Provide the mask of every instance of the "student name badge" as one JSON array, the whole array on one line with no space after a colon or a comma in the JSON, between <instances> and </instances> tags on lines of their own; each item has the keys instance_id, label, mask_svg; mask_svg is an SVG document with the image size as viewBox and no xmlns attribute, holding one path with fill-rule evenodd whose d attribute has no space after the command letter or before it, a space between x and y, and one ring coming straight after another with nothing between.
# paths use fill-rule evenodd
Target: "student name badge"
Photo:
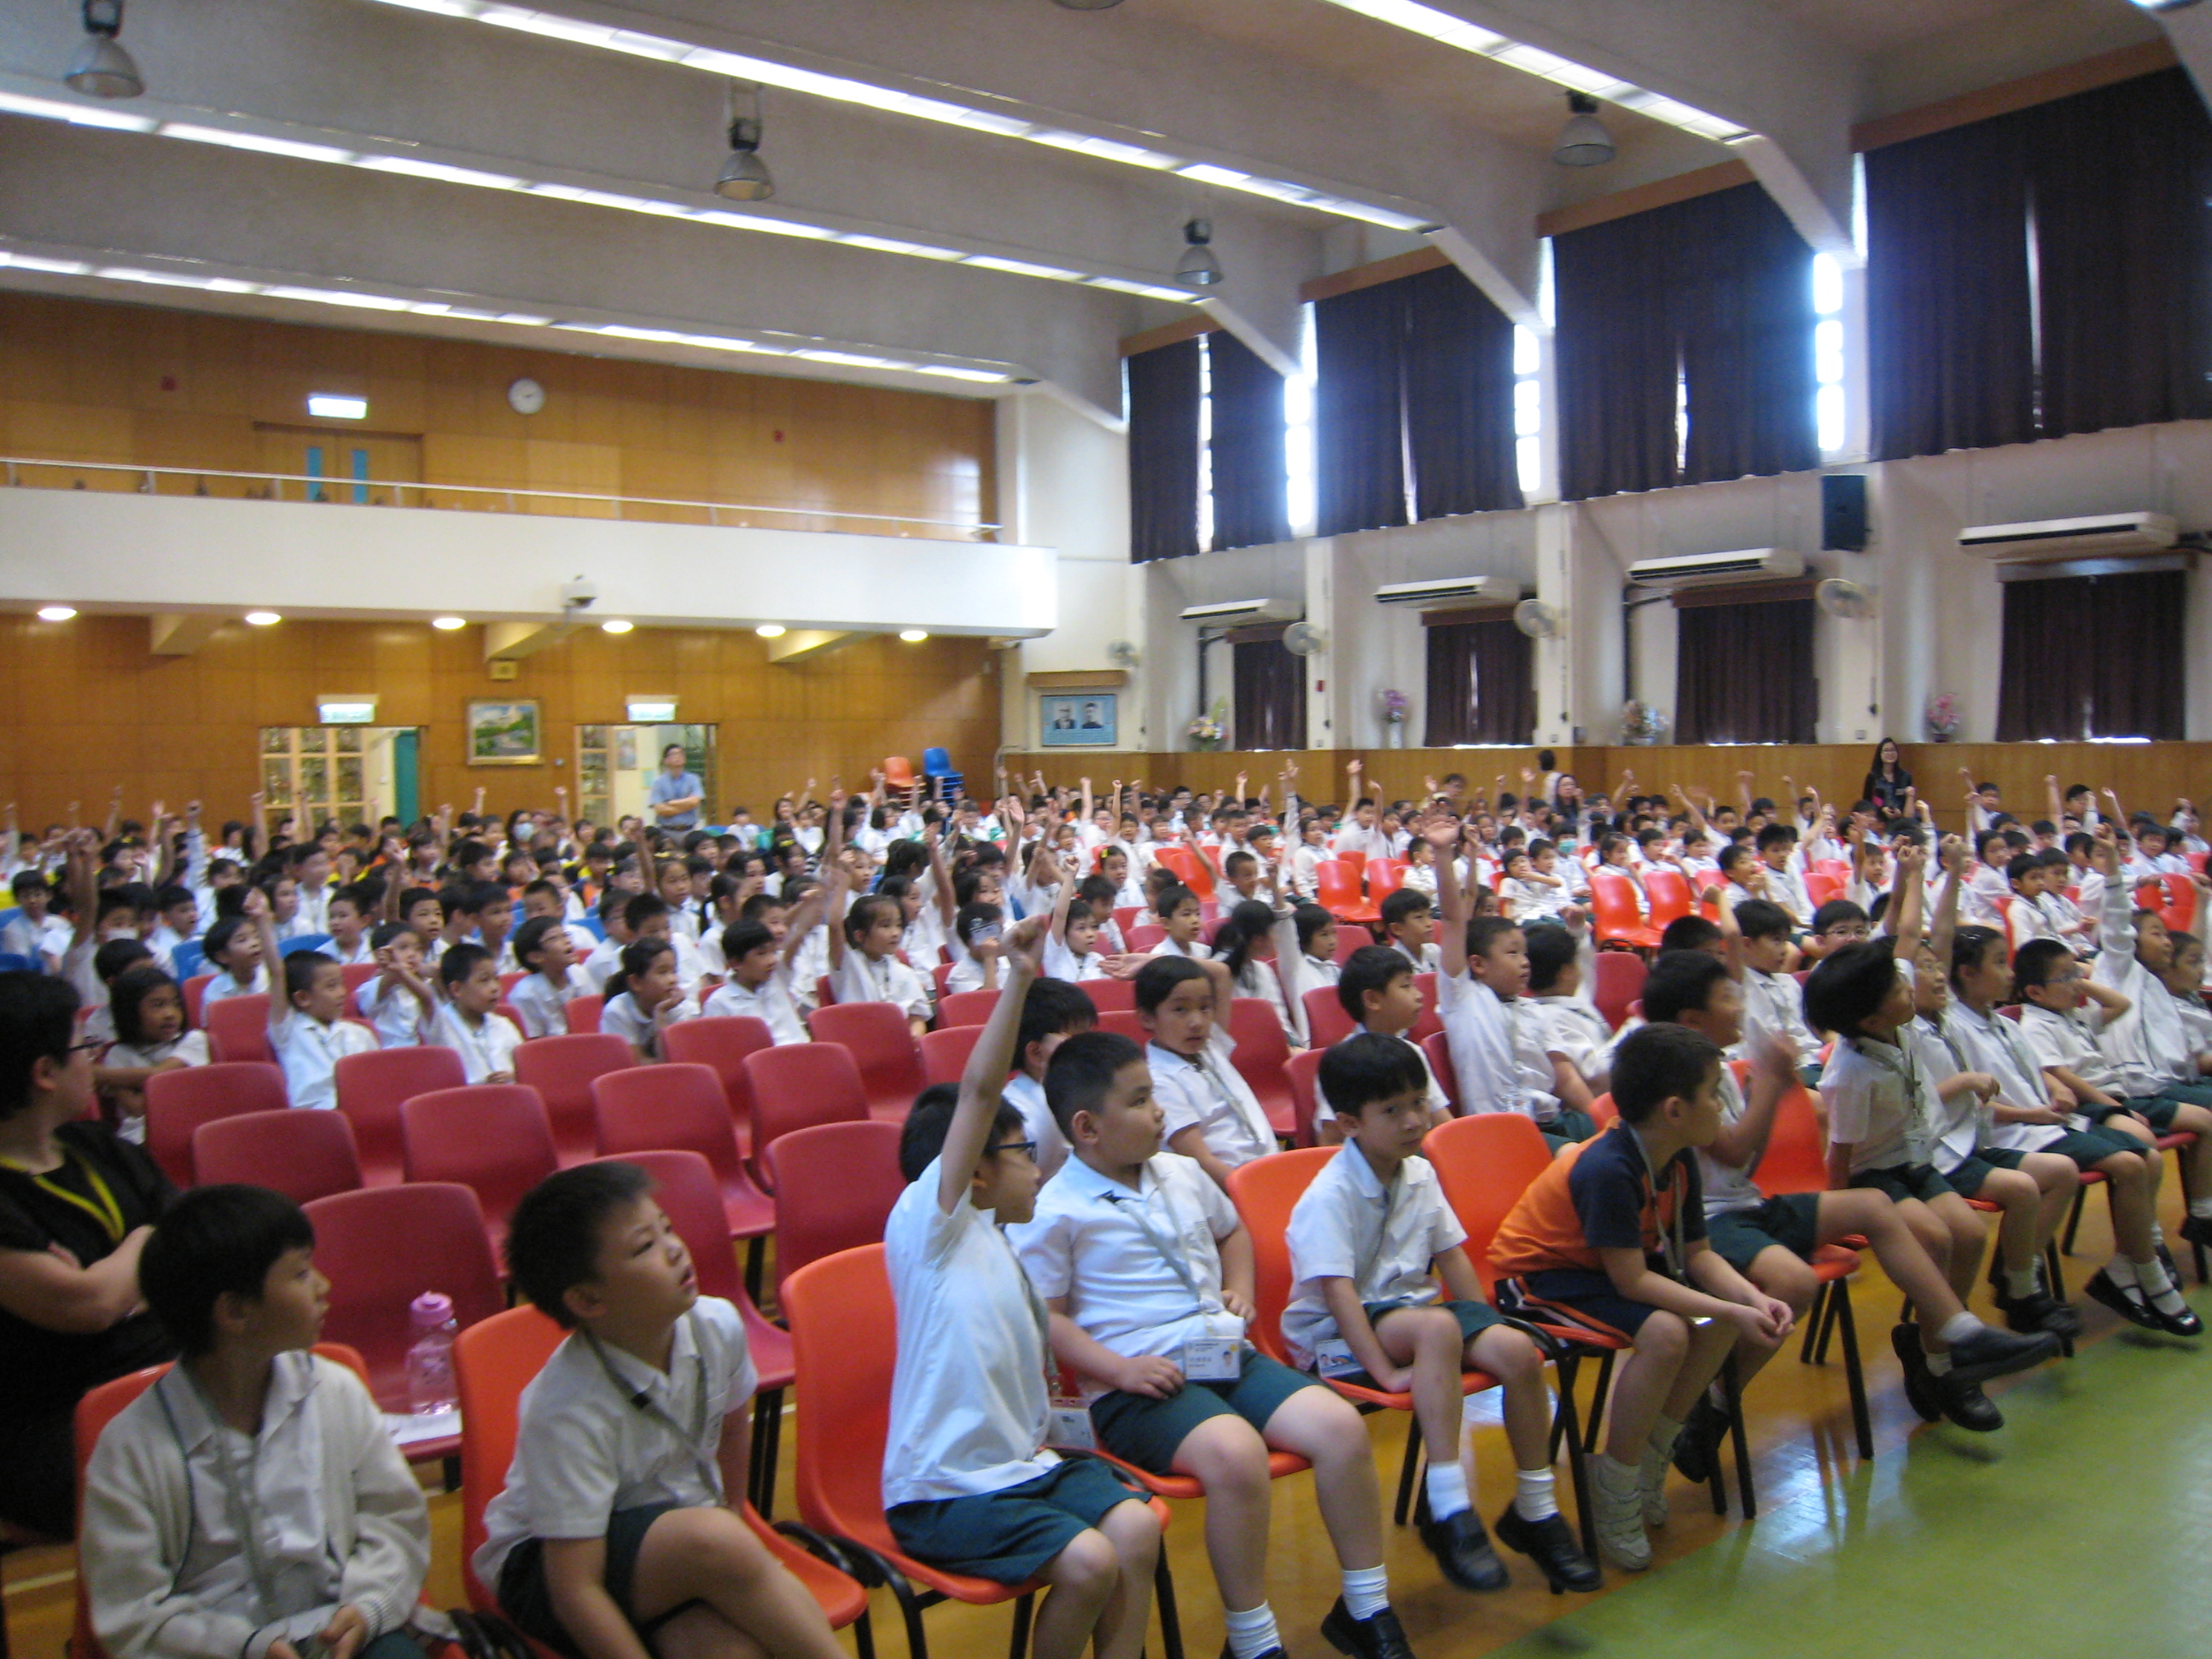
<instances>
[{"instance_id":1,"label":"student name badge","mask_svg":"<svg viewBox=\"0 0 2212 1659\"><path fill-rule=\"evenodd\" d=\"M1186 1380L1196 1382L1233 1382L1241 1378L1243 1345L1242 1338L1191 1338L1182 1345L1179 1363Z\"/></svg>"},{"instance_id":2,"label":"student name badge","mask_svg":"<svg viewBox=\"0 0 2212 1659\"><path fill-rule=\"evenodd\" d=\"M1323 1378L1342 1378L1361 1372L1364 1368L1346 1341L1340 1337L1321 1340L1314 1345L1316 1369Z\"/></svg>"},{"instance_id":3,"label":"student name badge","mask_svg":"<svg viewBox=\"0 0 2212 1659\"><path fill-rule=\"evenodd\" d=\"M1048 1403L1047 1444L1056 1449L1093 1452L1097 1449L1097 1438L1085 1401L1077 1396L1054 1395Z\"/></svg>"}]
</instances>

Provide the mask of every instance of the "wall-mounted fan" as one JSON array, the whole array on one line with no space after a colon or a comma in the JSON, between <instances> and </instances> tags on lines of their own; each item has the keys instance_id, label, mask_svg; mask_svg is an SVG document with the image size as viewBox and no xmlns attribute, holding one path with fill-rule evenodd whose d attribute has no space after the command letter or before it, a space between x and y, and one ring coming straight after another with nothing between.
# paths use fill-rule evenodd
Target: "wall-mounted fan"
<instances>
[{"instance_id":1,"label":"wall-mounted fan","mask_svg":"<svg viewBox=\"0 0 2212 1659\"><path fill-rule=\"evenodd\" d=\"M1325 651L1327 644L1326 632L1312 623L1302 621L1287 626L1283 637L1285 648L1293 654L1304 658L1320 654Z\"/></svg>"},{"instance_id":2,"label":"wall-mounted fan","mask_svg":"<svg viewBox=\"0 0 2212 1659\"><path fill-rule=\"evenodd\" d=\"M1859 583L1844 579L1832 577L1819 581L1814 594L1816 605L1822 612L1838 618L1860 619L1871 614L1874 604L1873 592Z\"/></svg>"},{"instance_id":3,"label":"wall-mounted fan","mask_svg":"<svg viewBox=\"0 0 2212 1659\"><path fill-rule=\"evenodd\" d=\"M1127 640L1117 640L1110 642L1107 648L1108 658L1115 666L1127 670L1137 668L1141 663L1141 653L1133 642Z\"/></svg>"},{"instance_id":4,"label":"wall-mounted fan","mask_svg":"<svg viewBox=\"0 0 2212 1659\"><path fill-rule=\"evenodd\" d=\"M1518 629L1531 639L1547 640L1558 637L1562 630L1563 618L1556 608L1538 599L1528 599L1516 603L1511 618Z\"/></svg>"}]
</instances>

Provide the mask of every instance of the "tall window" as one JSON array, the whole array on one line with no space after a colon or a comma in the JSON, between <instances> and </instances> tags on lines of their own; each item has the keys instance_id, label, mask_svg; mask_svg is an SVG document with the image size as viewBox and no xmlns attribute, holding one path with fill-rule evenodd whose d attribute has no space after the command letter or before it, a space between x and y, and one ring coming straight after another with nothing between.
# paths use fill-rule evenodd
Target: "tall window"
<instances>
[{"instance_id":1,"label":"tall window","mask_svg":"<svg viewBox=\"0 0 2212 1659\"><path fill-rule=\"evenodd\" d=\"M1818 320L1814 326L1815 410L1818 444L1824 455L1832 456L1844 449L1848 431L1845 382L1844 286L1842 266L1831 254L1816 254L1811 261L1813 307Z\"/></svg>"},{"instance_id":2,"label":"tall window","mask_svg":"<svg viewBox=\"0 0 2212 1659\"><path fill-rule=\"evenodd\" d=\"M1516 468L1524 497L1539 494L1542 484L1542 435L1545 413L1541 376L1542 347L1536 331L1524 325L1515 325L1512 366Z\"/></svg>"},{"instance_id":3,"label":"tall window","mask_svg":"<svg viewBox=\"0 0 2212 1659\"><path fill-rule=\"evenodd\" d=\"M1301 307L1300 371L1286 381L1285 390L1285 445L1287 510L1291 535L1298 537L1312 536L1316 529L1314 407L1316 349L1313 304L1309 302Z\"/></svg>"},{"instance_id":4,"label":"tall window","mask_svg":"<svg viewBox=\"0 0 2212 1659\"><path fill-rule=\"evenodd\" d=\"M1210 335L1199 337L1198 520L1197 540L1200 549L1209 549L1214 544L1215 518L1212 442L1213 434L1212 356Z\"/></svg>"}]
</instances>

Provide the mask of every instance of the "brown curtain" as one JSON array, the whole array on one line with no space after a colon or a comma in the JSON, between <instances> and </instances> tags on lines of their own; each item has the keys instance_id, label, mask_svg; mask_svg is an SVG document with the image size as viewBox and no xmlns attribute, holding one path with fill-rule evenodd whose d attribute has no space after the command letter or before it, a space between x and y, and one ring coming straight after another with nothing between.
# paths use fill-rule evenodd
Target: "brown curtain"
<instances>
[{"instance_id":1,"label":"brown curtain","mask_svg":"<svg viewBox=\"0 0 2212 1659\"><path fill-rule=\"evenodd\" d=\"M1653 276L1663 265L1663 245L1658 216L1645 212L1556 237L1553 245L1558 325L1556 350L1563 497L1571 500L1664 488L1675 483L1675 416L1680 355L1665 283Z\"/></svg>"},{"instance_id":2,"label":"brown curtain","mask_svg":"<svg viewBox=\"0 0 2212 1659\"><path fill-rule=\"evenodd\" d=\"M1307 740L1305 669L1304 660L1288 651L1279 637L1273 640L1234 642L1232 672L1234 693L1233 738L1239 750L1304 749Z\"/></svg>"},{"instance_id":3,"label":"brown curtain","mask_svg":"<svg viewBox=\"0 0 2212 1659\"><path fill-rule=\"evenodd\" d=\"M1813 654L1814 602L1808 597L1760 603L1692 605L1678 610L1675 739L1680 744L1749 743L1812 744L1815 739L1818 690Z\"/></svg>"},{"instance_id":4,"label":"brown curtain","mask_svg":"<svg viewBox=\"0 0 2212 1659\"><path fill-rule=\"evenodd\" d=\"M1402 282L1384 283L1316 301L1314 307L1316 362L1315 401L1316 482L1319 535L1407 524L1402 400L1407 343L1406 297Z\"/></svg>"},{"instance_id":5,"label":"brown curtain","mask_svg":"<svg viewBox=\"0 0 2212 1659\"><path fill-rule=\"evenodd\" d=\"M1508 617L1426 627L1425 746L1466 744L1524 745L1533 741L1535 712L1532 642Z\"/></svg>"},{"instance_id":6,"label":"brown curtain","mask_svg":"<svg viewBox=\"0 0 2212 1659\"><path fill-rule=\"evenodd\" d=\"M1413 472L1416 520L1522 507L1514 431L1513 325L1510 319L1455 266L1446 265L1399 280L1405 293L1408 338L1405 368L1406 440Z\"/></svg>"},{"instance_id":7,"label":"brown curtain","mask_svg":"<svg viewBox=\"0 0 2212 1659\"><path fill-rule=\"evenodd\" d=\"M1145 562L1198 553L1199 432L1200 397L1200 346L1195 338L1132 356L1125 360L1128 439L1132 562Z\"/></svg>"},{"instance_id":8,"label":"brown curtain","mask_svg":"<svg viewBox=\"0 0 2212 1659\"><path fill-rule=\"evenodd\" d=\"M1288 539L1285 410L1283 377L1235 337L1224 330L1206 337L1210 370L1212 483L1214 518L1213 549L1217 550L1283 542Z\"/></svg>"},{"instance_id":9,"label":"brown curtain","mask_svg":"<svg viewBox=\"0 0 2212 1659\"><path fill-rule=\"evenodd\" d=\"M1819 463L1810 250L1764 187L1755 182L1663 209L1672 244L1675 311L1687 400L1687 435L1678 483L1694 483L1812 469Z\"/></svg>"},{"instance_id":10,"label":"brown curtain","mask_svg":"<svg viewBox=\"0 0 2212 1659\"><path fill-rule=\"evenodd\" d=\"M2067 740L2120 737L2174 740L2183 738L2184 641L2187 573L2178 569L2124 574L2017 580L2004 583L1997 739L2001 741Z\"/></svg>"}]
</instances>

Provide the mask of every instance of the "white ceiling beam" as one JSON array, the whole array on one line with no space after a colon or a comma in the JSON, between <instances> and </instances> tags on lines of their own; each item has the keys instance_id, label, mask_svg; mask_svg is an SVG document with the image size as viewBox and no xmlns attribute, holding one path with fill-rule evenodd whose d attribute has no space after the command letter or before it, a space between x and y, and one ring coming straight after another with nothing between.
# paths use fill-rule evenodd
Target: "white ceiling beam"
<instances>
[{"instance_id":1,"label":"white ceiling beam","mask_svg":"<svg viewBox=\"0 0 2212 1659\"><path fill-rule=\"evenodd\" d=\"M2159 10L2157 18L2197 88L2200 96L2212 105L2212 13L2199 6L2188 5Z\"/></svg>"}]
</instances>

